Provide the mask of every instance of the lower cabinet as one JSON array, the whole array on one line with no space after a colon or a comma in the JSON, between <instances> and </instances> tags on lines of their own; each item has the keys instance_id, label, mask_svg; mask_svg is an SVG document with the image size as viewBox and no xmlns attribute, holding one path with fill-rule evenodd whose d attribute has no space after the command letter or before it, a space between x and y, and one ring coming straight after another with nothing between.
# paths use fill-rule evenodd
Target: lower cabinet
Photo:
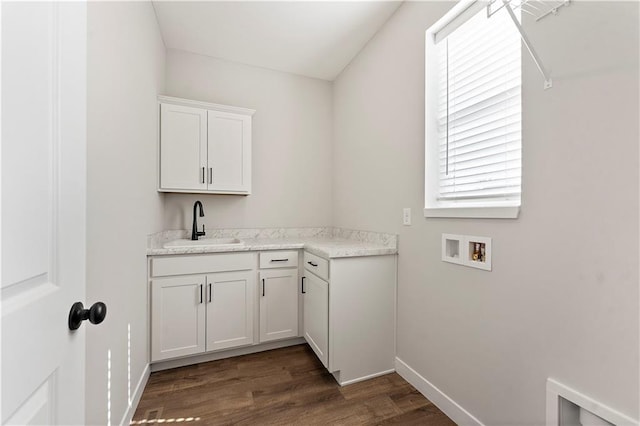
<instances>
[{"instance_id":1,"label":"lower cabinet","mask_svg":"<svg viewBox=\"0 0 640 426\"><path fill-rule=\"evenodd\" d=\"M201 353L205 351L206 314L204 300L204 288L205 276L201 275L162 278L151 281L151 323L151 357L153 361L195 354Z\"/></svg>"},{"instance_id":2,"label":"lower cabinet","mask_svg":"<svg viewBox=\"0 0 640 426\"><path fill-rule=\"evenodd\" d=\"M259 278L258 289L260 318L259 325L259 338L261 343L300 336L298 327L299 317L298 260L298 253L296 249L288 251L269 251L259 253Z\"/></svg>"},{"instance_id":3,"label":"lower cabinet","mask_svg":"<svg viewBox=\"0 0 640 426\"><path fill-rule=\"evenodd\" d=\"M305 270L304 280L304 337L322 363L334 376L340 385L345 385L394 371L395 356L396 255L390 255L336 258L326 259L305 251L303 262Z\"/></svg>"},{"instance_id":4,"label":"lower cabinet","mask_svg":"<svg viewBox=\"0 0 640 426\"><path fill-rule=\"evenodd\" d=\"M207 295L206 322L207 326L205 351L217 350L253 344L253 323L255 276L255 271L232 272L211 274L206 276L207 284Z\"/></svg>"},{"instance_id":5,"label":"lower cabinet","mask_svg":"<svg viewBox=\"0 0 640 426\"><path fill-rule=\"evenodd\" d=\"M260 271L259 275L260 307L260 342L265 342L298 336L298 271L296 267L286 269L275 269Z\"/></svg>"},{"instance_id":6,"label":"lower cabinet","mask_svg":"<svg viewBox=\"0 0 640 426\"><path fill-rule=\"evenodd\" d=\"M326 368L328 368L328 323L329 301L329 287L328 283L312 274L307 274L303 279L302 290L304 294L304 338Z\"/></svg>"},{"instance_id":7,"label":"lower cabinet","mask_svg":"<svg viewBox=\"0 0 640 426\"><path fill-rule=\"evenodd\" d=\"M215 351L220 351L303 336L316 355L342 386L394 370L395 353L396 255L385 255L326 259L306 251L300 263L296 249L257 252L164 256L150 257L149 262L149 278L151 293L151 361L155 362ZM304 275L299 282L298 266L304 264Z\"/></svg>"},{"instance_id":8,"label":"lower cabinet","mask_svg":"<svg viewBox=\"0 0 640 426\"><path fill-rule=\"evenodd\" d=\"M255 254L234 254L152 258L150 264L151 308L151 362L254 344L254 322L256 279ZM225 271L225 269L236 268L240 270Z\"/></svg>"}]
</instances>

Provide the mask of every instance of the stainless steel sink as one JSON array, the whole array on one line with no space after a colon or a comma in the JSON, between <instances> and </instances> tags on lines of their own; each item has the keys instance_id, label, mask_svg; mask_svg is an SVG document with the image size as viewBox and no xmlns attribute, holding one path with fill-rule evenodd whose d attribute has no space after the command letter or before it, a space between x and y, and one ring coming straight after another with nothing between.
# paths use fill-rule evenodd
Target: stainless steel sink
<instances>
[{"instance_id":1,"label":"stainless steel sink","mask_svg":"<svg viewBox=\"0 0 640 426\"><path fill-rule=\"evenodd\" d=\"M179 248L202 247L217 247L215 248L234 247L244 245L243 241L236 238L209 238L207 239L201 239L197 240L183 239L174 240L164 244L164 248Z\"/></svg>"}]
</instances>

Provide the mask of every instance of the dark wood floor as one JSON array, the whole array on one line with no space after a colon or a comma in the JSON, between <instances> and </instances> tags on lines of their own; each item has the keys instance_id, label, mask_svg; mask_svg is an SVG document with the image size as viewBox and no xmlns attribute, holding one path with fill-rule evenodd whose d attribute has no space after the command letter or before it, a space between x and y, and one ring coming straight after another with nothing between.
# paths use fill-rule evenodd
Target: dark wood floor
<instances>
[{"instance_id":1,"label":"dark wood floor","mask_svg":"<svg viewBox=\"0 0 640 426\"><path fill-rule=\"evenodd\" d=\"M306 344L170 370L152 373L131 424L158 424L171 423L209 425L378 425L390 424L447 426L456 424L396 373L341 387L320 363Z\"/></svg>"}]
</instances>

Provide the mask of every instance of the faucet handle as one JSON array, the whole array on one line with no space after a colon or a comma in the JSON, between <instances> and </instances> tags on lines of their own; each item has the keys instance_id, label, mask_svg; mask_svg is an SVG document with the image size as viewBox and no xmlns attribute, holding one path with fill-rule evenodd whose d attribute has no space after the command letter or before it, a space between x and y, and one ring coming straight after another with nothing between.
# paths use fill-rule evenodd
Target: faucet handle
<instances>
[{"instance_id":1,"label":"faucet handle","mask_svg":"<svg viewBox=\"0 0 640 426\"><path fill-rule=\"evenodd\" d=\"M205 230L205 226L206 225L202 224L202 231L196 233L200 236L205 236L206 234Z\"/></svg>"}]
</instances>

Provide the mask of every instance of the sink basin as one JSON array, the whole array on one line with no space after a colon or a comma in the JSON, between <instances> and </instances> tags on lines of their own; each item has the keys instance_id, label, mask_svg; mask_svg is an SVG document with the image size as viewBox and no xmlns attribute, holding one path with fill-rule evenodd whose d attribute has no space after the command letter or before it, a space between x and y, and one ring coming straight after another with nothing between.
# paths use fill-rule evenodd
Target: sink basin
<instances>
[{"instance_id":1,"label":"sink basin","mask_svg":"<svg viewBox=\"0 0 640 426\"><path fill-rule=\"evenodd\" d=\"M244 242L236 238L209 238L207 239L194 240L186 239L180 239L168 242L169 243L164 244L164 248L178 248L201 247L231 247L240 246L244 244Z\"/></svg>"}]
</instances>

